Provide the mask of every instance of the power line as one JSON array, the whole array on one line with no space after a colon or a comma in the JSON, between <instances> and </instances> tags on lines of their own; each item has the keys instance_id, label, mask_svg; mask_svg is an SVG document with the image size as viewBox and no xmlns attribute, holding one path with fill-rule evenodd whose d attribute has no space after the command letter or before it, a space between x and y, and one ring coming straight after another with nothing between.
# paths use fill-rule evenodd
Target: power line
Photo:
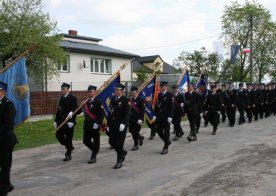
<instances>
[{"instance_id":1,"label":"power line","mask_svg":"<svg viewBox=\"0 0 276 196\"><path fill-rule=\"evenodd\" d=\"M199 39L192 40L180 42L170 44L166 45L162 45L150 47L144 48L128 49L123 49L126 50L144 50L153 49L164 48L173 46L178 45L182 45L184 44L196 42L208 39L215 37L217 37L221 34L218 34L214 35L206 37Z\"/></svg>"}]
</instances>

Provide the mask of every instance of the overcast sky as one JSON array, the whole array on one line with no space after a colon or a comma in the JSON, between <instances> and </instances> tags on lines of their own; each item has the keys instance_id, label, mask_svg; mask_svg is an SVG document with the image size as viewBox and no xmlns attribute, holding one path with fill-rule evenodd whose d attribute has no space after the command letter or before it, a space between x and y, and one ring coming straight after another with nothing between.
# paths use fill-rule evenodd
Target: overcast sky
<instances>
[{"instance_id":1,"label":"overcast sky","mask_svg":"<svg viewBox=\"0 0 276 196\"><path fill-rule=\"evenodd\" d=\"M101 44L119 49L139 55L152 55L159 54L166 61L170 63L183 51L192 51L204 46L211 51L213 50L213 42L219 40L220 31L220 18L223 12L224 6L230 2L229 0L44 0L45 9L50 15L54 19L58 22L58 27L62 33L66 33L70 29L77 30L79 35L94 37L104 39ZM276 0L259 0L265 7L269 9L275 21L276 15ZM241 3L245 0L239 0Z\"/></svg>"}]
</instances>

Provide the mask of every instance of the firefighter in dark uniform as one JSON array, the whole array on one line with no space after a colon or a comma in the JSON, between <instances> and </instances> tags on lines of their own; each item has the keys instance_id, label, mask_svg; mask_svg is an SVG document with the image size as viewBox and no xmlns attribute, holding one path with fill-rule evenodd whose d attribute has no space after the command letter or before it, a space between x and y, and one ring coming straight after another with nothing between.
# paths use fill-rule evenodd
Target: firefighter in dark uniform
<instances>
[{"instance_id":1,"label":"firefighter in dark uniform","mask_svg":"<svg viewBox=\"0 0 276 196\"><path fill-rule=\"evenodd\" d=\"M201 120L202 116L200 114L204 112L202 111L204 102L206 99L206 98L205 94L201 94L199 91L199 90L195 85L194 90L199 96L200 101L197 114L196 127L196 134L200 133L199 132L200 124L201 124Z\"/></svg>"},{"instance_id":2,"label":"firefighter in dark uniform","mask_svg":"<svg viewBox=\"0 0 276 196\"><path fill-rule=\"evenodd\" d=\"M10 174L12 163L12 154L15 146L17 142L16 136L13 131L14 127L14 122L16 114L16 111L13 103L5 97L7 89L7 84L0 81L0 195L6 196L9 192L11 192L14 188L10 181Z\"/></svg>"},{"instance_id":3,"label":"firefighter in dark uniform","mask_svg":"<svg viewBox=\"0 0 276 196\"><path fill-rule=\"evenodd\" d=\"M170 123L172 122L173 112L173 96L167 89L167 82L162 81L161 83L160 81L160 91L158 95L157 104L155 108L156 120L156 124L157 132L159 136L163 141L164 145L163 149L161 153L163 155L168 153L168 148L171 143L170 138Z\"/></svg>"},{"instance_id":4,"label":"firefighter in dark uniform","mask_svg":"<svg viewBox=\"0 0 276 196\"><path fill-rule=\"evenodd\" d=\"M226 94L227 101L226 108L228 118L229 122L228 126L231 127L233 127L235 123L236 110L237 98L237 93L235 89L234 88L234 87L233 83L230 83L229 86L229 88Z\"/></svg>"},{"instance_id":5,"label":"firefighter in dark uniform","mask_svg":"<svg viewBox=\"0 0 276 196\"><path fill-rule=\"evenodd\" d=\"M189 142L198 140L197 139L196 132L196 123L197 117L199 110L201 111L202 109L200 105L201 101L200 95L194 91L194 84L190 83L188 86L188 92L185 93L184 102L185 100L184 107L185 108L184 110L187 115L190 125L190 134L187 138L187 139ZM200 115L202 115L201 113Z\"/></svg>"},{"instance_id":6,"label":"firefighter in dark uniform","mask_svg":"<svg viewBox=\"0 0 276 196\"><path fill-rule=\"evenodd\" d=\"M221 122L224 123L226 119L226 107L227 103L226 92L226 84L222 84L221 87L220 96L221 94Z\"/></svg>"},{"instance_id":7,"label":"firefighter in dark uniform","mask_svg":"<svg viewBox=\"0 0 276 196\"><path fill-rule=\"evenodd\" d=\"M173 92L174 90L173 99L173 108L174 106L173 113L173 118L172 122L174 126L174 130L176 134L173 140L174 141L176 141L184 135L183 128L182 130L181 123L181 118L184 114L184 98L183 94L179 93L178 87L180 87L177 85L173 85Z\"/></svg>"},{"instance_id":8,"label":"firefighter in dark uniform","mask_svg":"<svg viewBox=\"0 0 276 196\"><path fill-rule=\"evenodd\" d=\"M244 122L245 124L245 119L244 115L245 109L248 104L248 99L247 92L244 88L244 84L243 83L239 83L239 88L237 98L237 104L238 110L240 114L239 121L239 125L243 124Z\"/></svg>"},{"instance_id":9,"label":"firefighter in dark uniform","mask_svg":"<svg viewBox=\"0 0 276 196\"><path fill-rule=\"evenodd\" d=\"M266 84L264 90L264 95L263 93L264 97L264 108L265 118L268 118L270 116L270 112L271 102L272 101L271 97L271 93L269 89L269 86L270 85Z\"/></svg>"},{"instance_id":10,"label":"firefighter in dark uniform","mask_svg":"<svg viewBox=\"0 0 276 196\"><path fill-rule=\"evenodd\" d=\"M144 102L142 98L138 96L138 91L137 93L138 88L136 87L132 87L131 89L130 108L131 106L130 118L129 127L129 131L132 135L134 141L134 145L132 149L130 150L134 151L139 149L138 145L138 143L141 147L143 144L144 137L140 134L141 126L143 123L144 118L145 110Z\"/></svg>"},{"instance_id":11,"label":"firefighter in dark uniform","mask_svg":"<svg viewBox=\"0 0 276 196\"><path fill-rule=\"evenodd\" d=\"M125 87L123 84L117 84L115 88L115 92L114 95L115 95L111 100L109 107L110 111L110 115L108 117L107 131L110 138L110 144L115 150L117 154L117 162L115 166L112 168L117 169L118 169L122 167L124 161L127 154L127 150L124 150L124 146L126 135L128 125L129 127L130 108L129 101L127 97L123 95L123 94Z\"/></svg>"},{"instance_id":12,"label":"firefighter in dark uniform","mask_svg":"<svg viewBox=\"0 0 276 196\"><path fill-rule=\"evenodd\" d=\"M247 90L248 102L247 106L245 110L247 114L249 124L250 122L251 124L253 115L253 110L255 107L255 99L254 92L253 92L251 84L247 84Z\"/></svg>"},{"instance_id":13,"label":"firefighter in dark uniform","mask_svg":"<svg viewBox=\"0 0 276 196\"><path fill-rule=\"evenodd\" d=\"M259 109L260 119L263 119L264 111L264 100L265 102L264 97L264 85L262 82L259 86Z\"/></svg>"},{"instance_id":14,"label":"firefighter in dark uniform","mask_svg":"<svg viewBox=\"0 0 276 196\"><path fill-rule=\"evenodd\" d=\"M56 132L56 137L61 145L64 145L66 149L65 157L62 161L70 161L72 158L71 154L74 149L72 142L74 131L74 126L76 122L76 118L75 114L73 117L73 112L77 109L78 105L77 98L73 95L69 93L70 85L64 82L61 86L62 93L63 95L59 97L57 106L57 110L55 118L54 127L57 128L61 124L68 118L68 122Z\"/></svg>"},{"instance_id":15,"label":"firefighter in dark uniform","mask_svg":"<svg viewBox=\"0 0 276 196\"><path fill-rule=\"evenodd\" d=\"M205 112L208 119L208 120L213 127L213 131L212 135L216 135L216 133L218 125L218 115L220 114L221 108L221 94L218 94L216 89L216 85L212 85L211 88L211 93L207 95L207 98L205 103L204 104L204 112Z\"/></svg>"},{"instance_id":16,"label":"firefighter in dark uniform","mask_svg":"<svg viewBox=\"0 0 276 196\"><path fill-rule=\"evenodd\" d=\"M92 154L90 159L87 164L92 164L96 162L96 158L100 148L100 126L102 121L104 117L104 112L103 107L100 101L96 98L95 99L97 87L95 86L89 85L87 91L88 89L88 96L89 98L83 107L84 116L85 116L84 124L83 128L84 132L83 137L83 141L84 145L88 147L91 150Z\"/></svg>"},{"instance_id":17,"label":"firefighter in dark uniform","mask_svg":"<svg viewBox=\"0 0 276 196\"><path fill-rule=\"evenodd\" d=\"M274 115L275 117L276 113L276 85L274 82L272 85L272 112Z\"/></svg>"},{"instance_id":18,"label":"firefighter in dark uniform","mask_svg":"<svg viewBox=\"0 0 276 196\"><path fill-rule=\"evenodd\" d=\"M260 96L258 88L258 84L254 84L253 92L255 103L255 107L253 109L253 113L255 121L259 120L258 119L259 113L260 100Z\"/></svg>"}]
</instances>

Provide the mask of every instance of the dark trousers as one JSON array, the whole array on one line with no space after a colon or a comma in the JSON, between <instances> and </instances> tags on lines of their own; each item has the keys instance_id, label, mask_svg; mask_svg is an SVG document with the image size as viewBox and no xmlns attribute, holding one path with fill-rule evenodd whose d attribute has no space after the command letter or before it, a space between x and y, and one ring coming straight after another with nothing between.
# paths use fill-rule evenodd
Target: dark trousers
<instances>
[{"instance_id":1,"label":"dark trousers","mask_svg":"<svg viewBox=\"0 0 276 196\"><path fill-rule=\"evenodd\" d=\"M201 121L201 117L199 113L197 114L196 123L196 128L199 129L200 127Z\"/></svg>"},{"instance_id":2,"label":"dark trousers","mask_svg":"<svg viewBox=\"0 0 276 196\"><path fill-rule=\"evenodd\" d=\"M250 123L252 121L253 113L253 106L249 106L245 108L246 113L249 121Z\"/></svg>"},{"instance_id":3,"label":"dark trousers","mask_svg":"<svg viewBox=\"0 0 276 196\"><path fill-rule=\"evenodd\" d=\"M96 130L91 127L92 128L84 128L83 141L84 145L88 147L92 152L92 154L95 158L96 157L99 151L100 147L100 134L99 129ZM92 140L93 138L93 142Z\"/></svg>"},{"instance_id":4,"label":"dark trousers","mask_svg":"<svg viewBox=\"0 0 276 196\"><path fill-rule=\"evenodd\" d=\"M219 120L218 116L219 116L217 112L208 112L207 115L208 120L215 130L216 128L217 130L218 124L218 118Z\"/></svg>"},{"instance_id":5,"label":"dark trousers","mask_svg":"<svg viewBox=\"0 0 276 196\"><path fill-rule=\"evenodd\" d=\"M73 147L72 141L74 133L74 126L71 128L70 129L66 123L61 129L56 132L56 137L61 145L64 145L65 147L68 151L71 151Z\"/></svg>"},{"instance_id":6,"label":"dark trousers","mask_svg":"<svg viewBox=\"0 0 276 196\"><path fill-rule=\"evenodd\" d=\"M245 122L244 111L245 113L245 107L238 107L238 110L240 114L239 121L240 124Z\"/></svg>"},{"instance_id":7,"label":"dark trousers","mask_svg":"<svg viewBox=\"0 0 276 196\"><path fill-rule=\"evenodd\" d=\"M260 104L259 109L260 118L262 119L264 114L264 104Z\"/></svg>"},{"instance_id":8,"label":"dark trousers","mask_svg":"<svg viewBox=\"0 0 276 196\"><path fill-rule=\"evenodd\" d=\"M183 134L183 130L181 126L181 114L175 114L173 117L173 118L172 122L174 126L174 130L176 134L176 136L180 136L181 134L182 132Z\"/></svg>"},{"instance_id":9,"label":"dark trousers","mask_svg":"<svg viewBox=\"0 0 276 196\"><path fill-rule=\"evenodd\" d=\"M159 136L164 142L164 148L168 148L168 147L170 140L170 123L169 123L166 121L162 121L158 120L156 123L157 132Z\"/></svg>"},{"instance_id":10,"label":"dark trousers","mask_svg":"<svg viewBox=\"0 0 276 196\"><path fill-rule=\"evenodd\" d=\"M117 162L122 162L124 155L125 149L124 151L124 146L126 135L126 127L122 132L117 129L111 129L109 134L110 140L110 144L115 150L117 154Z\"/></svg>"},{"instance_id":11,"label":"dark trousers","mask_svg":"<svg viewBox=\"0 0 276 196\"><path fill-rule=\"evenodd\" d=\"M187 114L190 125L190 136L196 136L196 124L197 116L197 112L194 112L188 111ZM206 119L207 121L207 118Z\"/></svg>"},{"instance_id":12,"label":"dark trousers","mask_svg":"<svg viewBox=\"0 0 276 196\"><path fill-rule=\"evenodd\" d=\"M226 106L222 106L221 109L221 116L222 116L221 120L223 123L226 119Z\"/></svg>"},{"instance_id":13,"label":"dark trousers","mask_svg":"<svg viewBox=\"0 0 276 196\"><path fill-rule=\"evenodd\" d=\"M270 105L271 104L268 103L264 104L264 110L265 116L266 118L270 116Z\"/></svg>"},{"instance_id":14,"label":"dark trousers","mask_svg":"<svg viewBox=\"0 0 276 196\"><path fill-rule=\"evenodd\" d=\"M139 138L140 140L141 134L140 136L141 125L140 125L136 122L131 122L129 126L129 131L132 135L134 142L134 146L138 146Z\"/></svg>"},{"instance_id":15,"label":"dark trousers","mask_svg":"<svg viewBox=\"0 0 276 196\"><path fill-rule=\"evenodd\" d=\"M156 134L156 124L154 121L151 125L147 120L146 122L148 126L151 130L151 134L150 135L154 137Z\"/></svg>"},{"instance_id":16,"label":"dark trousers","mask_svg":"<svg viewBox=\"0 0 276 196\"><path fill-rule=\"evenodd\" d=\"M235 123L236 109L236 107L232 107L228 106L227 109L227 114L229 122L230 125L234 125Z\"/></svg>"},{"instance_id":17,"label":"dark trousers","mask_svg":"<svg viewBox=\"0 0 276 196\"><path fill-rule=\"evenodd\" d=\"M257 104L255 104L255 107L253 109L253 113L255 120L258 120L259 110L259 105Z\"/></svg>"}]
</instances>

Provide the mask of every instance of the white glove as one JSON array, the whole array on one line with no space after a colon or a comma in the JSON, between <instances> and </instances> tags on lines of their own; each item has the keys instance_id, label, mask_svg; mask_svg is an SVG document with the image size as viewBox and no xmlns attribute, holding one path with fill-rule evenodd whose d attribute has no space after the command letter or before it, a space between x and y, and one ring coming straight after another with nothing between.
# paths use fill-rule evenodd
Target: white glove
<instances>
[{"instance_id":1,"label":"white glove","mask_svg":"<svg viewBox=\"0 0 276 196\"><path fill-rule=\"evenodd\" d=\"M106 131L109 132L109 127L106 127Z\"/></svg>"},{"instance_id":2,"label":"white glove","mask_svg":"<svg viewBox=\"0 0 276 196\"><path fill-rule=\"evenodd\" d=\"M216 112L219 114L217 115L220 115L220 111Z\"/></svg>"},{"instance_id":3,"label":"white glove","mask_svg":"<svg viewBox=\"0 0 276 196\"><path fill-rule=\"evenodd\" d=\"M168 122L171 123L172 122L172 118L170 117L168 117Z\"/></svg>"},{"instance_id":4,"label":"white glove","mask_svg":"<svg viewBox=\"0 0 276 196\"><path fill-rule=\"evenodd\" d=\"M72 111L68 114L67 119L71 119L73 116L73 112Z\"/></svg>"},{"instance_id":5,"label":"white glove","mask_svg":"<svg viewBox=\"0 0 276 196\"><path fill-rule=\"evenodd\" d=\"M203 113L200 113L200 116L203 117Z\"/></svg>"},{"instance_id":6,"label":"white glove","mask_svg":"<svg viewBox=\"0 0 276 196\"><path fill-rule=\"evenodd\" d=\"M68 127L68 128L72 128L74 125L74 123L70 122L67 123Z\"/></svg>"},{"instance_id":7,"label":"white glove","mask_svg":"<svg viewBox=\"0 0 276 196\"><path fill-rule=\"evenodd\" d=\"M156 116L153 116L153 121L157 120L156 119Z\"/></svg>"},{"instance_id":8,"label":"white glove","mask_svg":"<svg viewBox=\"0 0 276 196\"><path fill-rule=\"evenodd\" d=\"M54 128L57 129L57 122L54 122Z\"/></svg>"},{"instance_id":9,"label":"white glove","mask_svg":"<svg viewBox=\"0 0 276 196\"><path fill-rule=\"evenodd\" d=\"M181 105L182 108L184 105L184 103L179 104Z\"/></svg>"},{"instance_id":10,"label":"white glove","mask_svg":"<svg viewBox=\"0 0 276 196\"><path fill-rule=\"evenodd\" d=\"M120 124L119 130L120 132L124 131L125 127L125 125L124 124Z\"/></svg>"},{"instance_id":11,"label":"white glove","mask_svg":"<svg viewBox=\"0 0 276 196\"><path fill-rule=\"evenodd\" d=\"M140 119L136 122L140 125L142 125L142 120Z\"/></svg>"},{"instance_id":12,"label":"white glove","mask_svg":"<svg viewBox=\"0 0 276 196\"><path fill-rule=\"evenodd\" d=\"M93 129L95 129L95 130L99 128L99 125L96 123L93 124Z\"/></svg>"}]
</instances>

